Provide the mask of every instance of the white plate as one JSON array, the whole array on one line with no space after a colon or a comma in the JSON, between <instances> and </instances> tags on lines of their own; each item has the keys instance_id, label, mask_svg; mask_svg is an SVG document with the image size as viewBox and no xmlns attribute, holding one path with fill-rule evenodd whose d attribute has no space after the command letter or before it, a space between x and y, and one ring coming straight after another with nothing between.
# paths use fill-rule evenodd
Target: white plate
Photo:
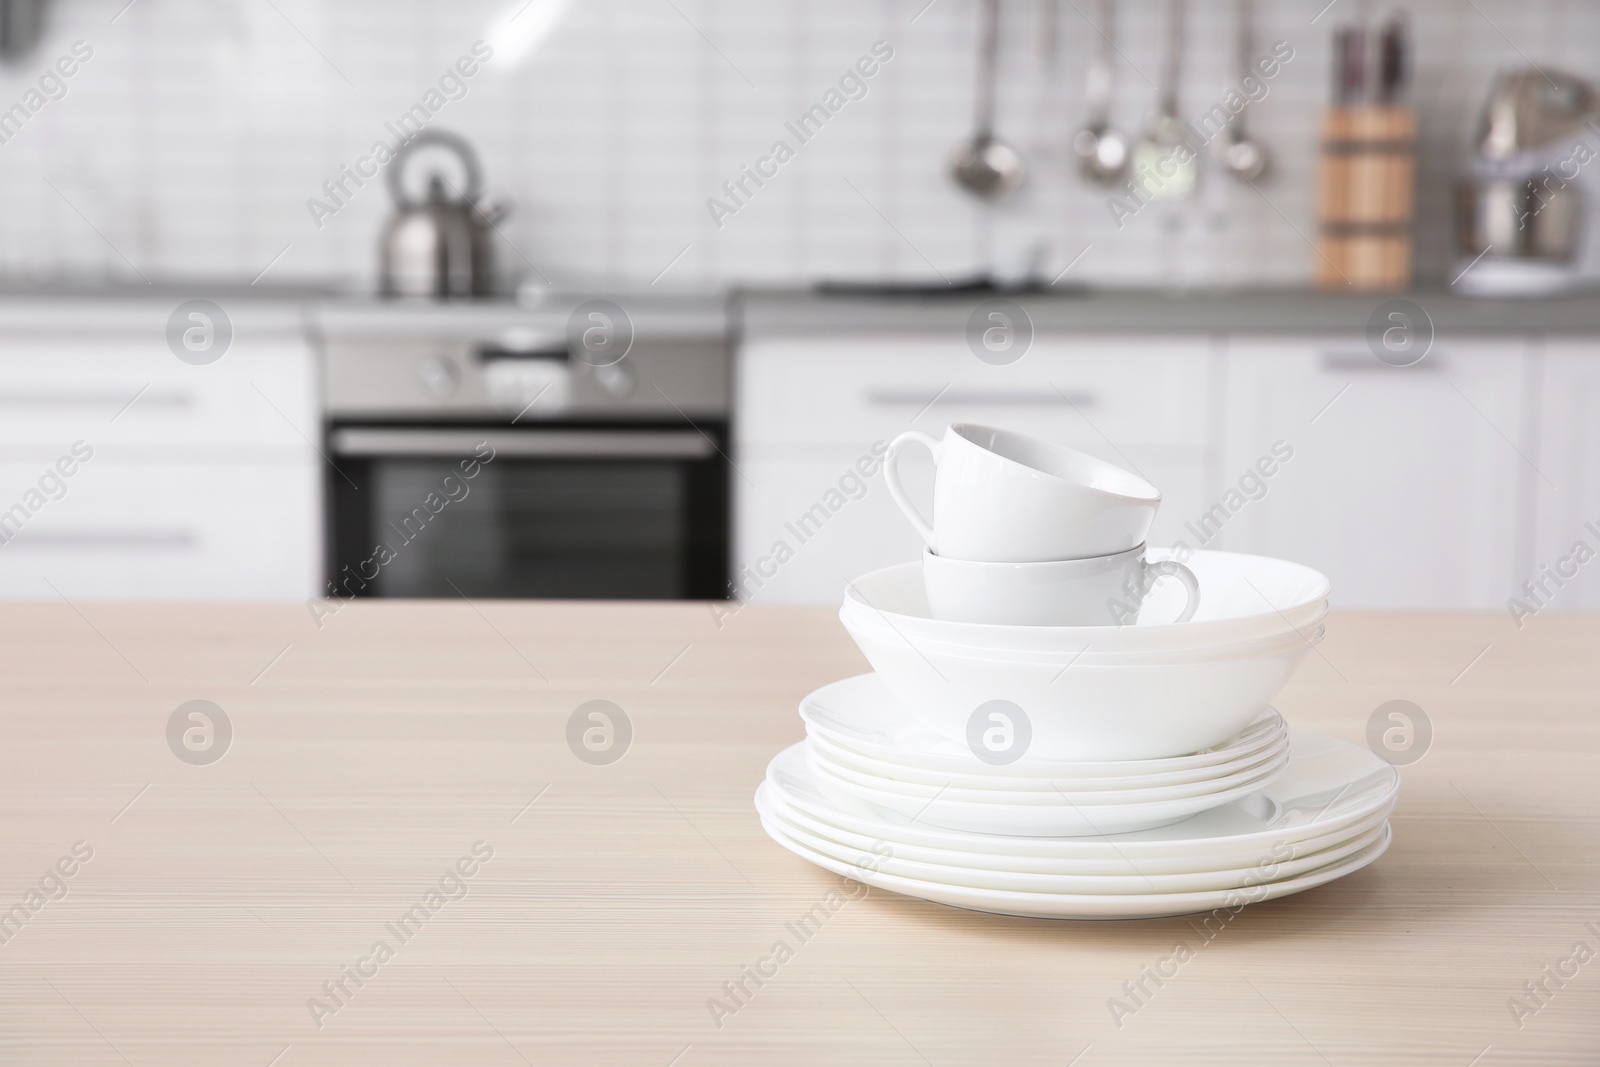
<instances>
[{"instance_id":1,"label":"white plate","mask_svg":"<svg viewBox=\"0 0 1600 1067\"><path fill-rule=\"evenodd\" d=\"M1219 855L1247 856L1267 850L1280 841L1298 843L1349 825L1393 802L1400 780L1395 768L1365 748L1309 731L1292 729L1290 764L1276 781L1258 792L1164 828L1099 838L1049 839L951 831L879 812L860 803L842 803L822 791L800 745L779 753L768 766L767 779L782 801L816 819L887 843L988 854L1060 860L1090 859L1142 863L1154 857L1194 859L1197 863ZM1242 865L1231 861L1216 866Z\"/></svg>"},{"instance_id":2,"label":"white plate","mask_svg":"<svg viewBox=\"0 0 1600 1067\"><path fill-rule=\"evenodd\" d=\"M1239 907L1297 893L1350 874L1375 861L1387 849L1391 835L1386 825L1379 841L1339 861L1294 878L1231 889L1183 893L1089 894L1022 892L974 888L900 877L839 861L807 848L775 827L767 826L767 831L778 844L814 864L867 885L964 909L1025 917L1103 920L1161 917L1227 909L1230 914Z\"/></svg>"},{"instance_id":3,"label":"white plate","mask_svg":"<svg viewBox=\"0 0 1600 1067\"><path fill-rule=\"evenodd\" d=\"M1213 781L1174 786L1123 790L1101 789L1090 791L1071 791L1071 782L1053 789L1048 781L1042 789L970 788L950 781L937 785L908 782L853 767L836 759L825 744L809 738L804 745L813 764L829 775L861 786L916 799L999 805L1029 805L1082 807L1123 806L1183 801L1228 791L1250 782L1260 787L1277 775L1289 761L1286 739L1278 752L1242 770ZM1002 779L1002 783L1034 780Z\"/></svg>"},{"instance_id":4,"label":"white plate","mask_svg":"<svg viewBox=\"0 0 1600 1067\"><path fill-rule=\"evenodd\" d=\"M993 773L995 769L973 757L968 773L939 772L885 760L831 740L829 736L816 730L808 730L807 741L814 753L821 752L833 763L906 784L988 790L1090 793L1116 793L1131 790L1155 789L1176 790L1200 787L1247 771L1269 760L1281 760L1287 751L1288 735L1286 726L1276 733L1271 743L1238 758L1212 767L1168 775L1108 775L1089 777L1040 777Z\"/></svg>"},{"instance_id":5,"label":"white plate","mask_svg":"<svg viewBox=\"0 0 1600 1067\"><path fill-rule=\"evenodd\" d=\"M1234 738L1203 752L1151 760L1081 762L1033 759L1025 755L1014 763L992 766L980 761L965 745L930 731L898 704L878 674L865 674L835 682L816 690L801 701L799 712L809 731L822 734L827 740L868 757L940 774L961 773L1077 781L1102 778L1133 779L1118 782L1116 786L1156 786L1203 779L1218 769L1259 753L1277 742L1286 728L1277 712L1269 707Z\"/></svg>"},{"instance_id":6,"label":"white plate","mask_svg":"<svg viewBox=\"0 0 1600 1067\"><path fill-rule=\"evenodd\" d=\"M897 814L936 827L985 834L1054 837L1119 834L1165 826L1256 792L1278 776L1282 766L1274 766L1262 774L1220 791L1186 798L1134 803L1080 804L1061 796L1054 804L1046 794L1027 794L1040 799L1008 804L996 799L952 799L951 792L933 790L928 798L887 790L869 782L842 778L825 765L809 759L803 742L792 749L811 764L815 779L825 792L862 802L882 812Z\"/></svg>"},{"instance_id":7,"label":"white plate","mask_svg":"<svg viewBox=\"0 0 1600 1067\"><path fill-rule=\"evenodd\" d=\"M1143 778L1048 779L976 774L937 774L879 761L834 744L821 735L808 735L806 745L811 758L840 776L879 784L887 790L930 798L938 793L955 799L1061 803L1063 798L1077 804L1130 803L1182 798L1220 791L1270 770L1280 770L1288 761L1288 736L1285 730L1274 745L1246 760L1217 769L1217 774L1192 781L1149 786L1135 784Z\"/></svg>"},{"instance_id":8,"label":"white plate","mask_svg":"<svg viewBox=\"0 0 1600 1067\"><path fill-rule=\"evenodd\" d=\"M1381 820L1323 849L1313 851L1286 844L1246 867L1191 872L1124 875L1078 874L1046 874L932 863L906 856L895 846L864 849L808 832L802 825L788 820L779 805L764 805L758 793L757 806L768 832L781 832L809 850L849 865L864 866L888 875L971 888L1029 892L1112 895L1224 890L1300 876L1341 860L1376 843L1383 836L1385 823Z\"/></svg>"},{"instance_id":9,"label":"white plate","mask_svg":"<svg viewBox=\"0 0 1600 1067\"><path fill-rule=\"evenodd\" d=\"M860 857L891 852L895 858L969 870L1066 876L1120 876L1140 879L1157 875L1201 873L1245 869L1272 863L1290 849L1295 856L1307 856L1333 848L1382 825L1396 806L1393 798L1375 810L1334 826L1323 834L1291 841L1278 839L1269 847L1247 846L1199 856L1124 855L1064 858L997 854L887 841L822 821L785 802L780 792L768 781L757 789L756 805L763 818L777 822L780 828L793 827L852 851L846 854Z\"/></svg>"}]
</instances>

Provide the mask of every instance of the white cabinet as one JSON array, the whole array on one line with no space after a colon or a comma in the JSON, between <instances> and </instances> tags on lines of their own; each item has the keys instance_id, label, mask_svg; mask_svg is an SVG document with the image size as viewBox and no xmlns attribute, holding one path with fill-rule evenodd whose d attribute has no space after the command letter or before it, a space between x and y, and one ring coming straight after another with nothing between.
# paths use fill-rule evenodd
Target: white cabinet
<instances>
[{"instance_id":1,"label":"white cabinet","mask_svg":"<svg viewBox=\"0 0 1600 1067\"><path fill-rule=\"evenodd\" d=\"M317 594L321 569L320 421L311 350L297 329L237 330L230 349L214 364L194 365L177 359L165 343L164 310L121 329L98 322L93 330L28 331L0 322L0 596L19 598L254 600L301 599Z\"/></svg>"},{"instance_id":2,"label":"white cabinet","mask_svg":"<svg viewBox=\"0 0 1600 1067\"><path fill-rule=\"evenodd\" d=\"M1513 589L1527 537L1533 450L1525 400L1526 346L1521 340L1438 344L1417 366L1396 369L1373 358L1361 337L1242 339L1229 344L1221 420L1223 443L1219 491L1246 486L1213 514L1211 547L1268 554L1304 562L1330 575L1335 605L1344 608L1501 609ZM1248 474L1278 441L1293 454L1269 478L1253 479Z\"/></svg>"},{"instance_id":3,"label":"white cabinet","mask_svg":"<svg viewBox=\"0 0 1600 1067\"><path fill-rule=\"evenodd\" d=\"M1361 336L1236 337L1217 343L1132 334L1102 337L1040 336L1024 360L996 368L974 359L958 334L869 339L819 336L753 337L740 355L736 554L739 592L756 601L836 602L845 580L873 568L916 558L921 545L889 498L880 475L862 480L851 471L873 446L912 426L934 434L955 419L991 422L1068 443L1137 469L1162 489L1165 500L1151 542L1255 552L1299 560L1330 574L1336 605L1348 609L1504 609L1540 560L1555 566L1587 532L1598 554L1600 519L1600 345L1551 345L1540 394L1537 358L1524 340L1438 341L1425 361L1399 369L1376 361ZM1599 559L1557 599L1557 606L1600 605ZM927 501L930 464L919 449L907 457L909 489Z\"/></svg>"},{"instance_id":4,"label":"white cabinet","mask_svg":"<svg viewBox=\"0 0 1600 1067\"><path fill-rule=\"evenodd\" d=\"M1539 466L1542 476L1536 480L1537 526L1533 555L1506 596L1520 602L1515 608L1519 617L1524 610L1600 610L1600 340L1563 339L1546 342L1542 358Z\"/></svg>"},{"instance_id":5,"label":"white cabinet","mask_svg":"<svg viewBox=\"0 0 1600 1067\"><path fill-rule=\"evenodd\" d=\"M1021 361L1000 367L977 360L960 334L917 334L875 339L820 335L748 337L738 357L735 583L742 596L762 602L830 603L839 600L845 580L879 567L918 558L921 542L890 499L873 457L874 445L913 427L937 435L951 421L994 423L1071 445L1139 471L1162 489L1166 502L1151 539L1158 544L1175 537L1184 517L1200 513L1208 477L1208 399L1214 372L1209 342L1131 336L1076 337L1041 334ZM909 450L904 465L909 491L927 506L931 493L931 464L922 450ZM862 478L859 463L874 471Z\"/></svg>"},{"instance_id":6,"label":"white cabinet","mask_svg":"<svg viewBox=\"0 0 1600 1067\"><path fill-rule=\"evenodd\" d=\"M70 478L53 480L42 495L44 502L0 548L0 595L11 598L238 600L304 599L314 594L321 565L315 526L319 483L315 465L245 456L191 463L125 463L98 449ZM0 498L10 506L39 488L45 461L33 463L10 461L0 464ZM0 535L7 536L16 524L0 513Z\"/></svg>"},{"instance_id":7,"label":"white cabinet","mask_svg":"<svg viewBox=\"0 0 1600 1067\"><path fill-rule=\"evenodd\" d=\"M217 446L242 445L299 459L320 432L320 416L312 386L310 353L299 335L240 337L217 362L199 366L179 361L167 348L162 338L118 333L65 338L8 334L0 323L0 446L88 439L96 444L181 449L190 454Z\"/></svg>"}]
</instances>

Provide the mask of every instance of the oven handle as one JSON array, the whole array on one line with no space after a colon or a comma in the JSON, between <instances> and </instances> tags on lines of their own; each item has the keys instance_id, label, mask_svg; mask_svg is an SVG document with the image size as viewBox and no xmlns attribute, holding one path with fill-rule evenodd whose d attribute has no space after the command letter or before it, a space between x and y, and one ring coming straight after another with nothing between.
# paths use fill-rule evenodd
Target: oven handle
<instances>
[{"instance_id":1,"label":"oven handle","mask_svg":"<svg viewBox=\"0 0 1600 1067\"><path fill-rule=\"evenodd\" d=\"M708 459L717 451L712 441L696 431L557 430L539 429L517 430L463 430L344 428L333 431L331 443L333 452L339 456L365 457L435 456L464 457L478 455L477 450L486 443L495 455L547 458L593 458Z\"/></svg>"}]
</instances>

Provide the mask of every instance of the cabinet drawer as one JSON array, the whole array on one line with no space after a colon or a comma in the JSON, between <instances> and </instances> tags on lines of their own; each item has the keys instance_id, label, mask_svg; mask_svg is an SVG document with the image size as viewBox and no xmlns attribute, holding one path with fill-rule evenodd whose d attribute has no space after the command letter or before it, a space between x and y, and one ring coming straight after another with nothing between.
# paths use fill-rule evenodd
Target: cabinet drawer
<instances>
[{"instance_id":1,"label":"cabinet drawer","mask_svg":"<svg viewBox=\"0 0 1600 1067\"><path fill-rule=\"evenodd\" d=\"M748 445L860 444L891 437L912 427L932 432L957 419L990 423L1070 444L1159 445L1201 445L1206 437L1209 344L1166 339L1088 338L1040 335L1024 358L1008 366L993 366L976 359L961 336L930 335L923 337L852 341L829 338L771 338L747 341L739 365L739 437Z\"/></svg>"},{"instance_id":2,"label":"cabinet drawer","mask_svg":"<svg viewBox=\"0 0 1600 1067\"><path fill-rule=\"evenodd\" d=\"M63 478L51 464L12 462L0 464L0 598L55 599L58 592L74 600L141 599L184 600L297 600L316 594L320 581L320 482L317 468L311 463L250 462L145 465L118 463L96 456Z\"/></svg>"},{"instance_id":3,"label":"cabinet drawer","mask_svg":"<svg viewBox=\"0 0 1600 1067\"><path fill-rule=\"evenodd\" d=\"M93 444L175 445L246 444L306 451L320 433L311 353L303 341L289 336L237 337L225 355L215 363L196 366L177 360L160 336L117 335L79 339L11 335L0 337L0 443L46 443L58 447L80 438Z\"/></svg>"}]
</instances>

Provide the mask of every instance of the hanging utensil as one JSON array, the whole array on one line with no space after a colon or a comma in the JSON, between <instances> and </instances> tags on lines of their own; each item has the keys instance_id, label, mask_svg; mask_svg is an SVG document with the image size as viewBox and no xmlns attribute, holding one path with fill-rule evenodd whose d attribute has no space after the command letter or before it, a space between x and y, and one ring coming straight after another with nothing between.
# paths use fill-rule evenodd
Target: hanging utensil
<instances>
[{"instance_id":1,"label":"hanging utensil","mask_svg":"<svg viewBox=\"0 0 1600 1067\"><path fill-rule=\"evenodd\" d=\"M1110 125L1109 116L1114 87L1114 0L1101 0L1099 10L1100 18L1087 69L1086 97L1088 112L1086 123L1073 138L1073 148L1078 158L1080 174L1088 181L1103 185L1118 184L1127 172L1131 147L1127 136Z\"/></svg>"},{"instance_id":2,"label":"hanging utensil","mask_svg":"<svg viewBox=\"0 0 1600 1067\"><path fill-rule=\"evenodd\" d=\"M1133 156L1134 180L1147 200L1172 200L1186 198L1194 192L1198 171L1197 153L1178 114L1178 89L1181 73L1184 27L1185 0L1169 0L1166 51L1160 77L1157 112Z\"/></svg>"},{"instance_id":3,"label":"hanging utensil","mask_svg":"<svg viewBox=\"0 0 1600 1067\"><path fill-rule=\"evenodd\" d=\"M1221 156L1224 167L1229 174L1246 183L1253 183L1265 173L1269 164L1267 149L1259 141L1251 139L1247 132L1246 118L1250 105L1248 99L1239 112L1231 118ZM1237 64L1241 79L1260 79L1252 67L1254 7L1253 0L1237 0L1238 44Z\"/></svg>"},{"instance_id":4,"label":"hanging utensil","mask_svg":"<svg viewBox=\"0 0 1600 1067\"><path fill-rule=\"evenodd\" d=\"M1041 65L1045 70L1053 72L1056 66L1056 54L1058 46L1059 28L1058 0L1037 0L1039 54Z\"/></svg>"},{"instance_id":5,"label":"hanging utensil","mask_svg":"<svg viewBox=\"0 0 1600 1067\"><path fill-rule=\"evenodd\" d=\"M972 138L959 147L952 162L952 174L959 185L980 199L995 201L1010 195L1023 183L1025 168L1019 153L993 135L999 42L999 0L982 0L978 81L976 89L975 128Z\"/></svg>"}]
</instances>

